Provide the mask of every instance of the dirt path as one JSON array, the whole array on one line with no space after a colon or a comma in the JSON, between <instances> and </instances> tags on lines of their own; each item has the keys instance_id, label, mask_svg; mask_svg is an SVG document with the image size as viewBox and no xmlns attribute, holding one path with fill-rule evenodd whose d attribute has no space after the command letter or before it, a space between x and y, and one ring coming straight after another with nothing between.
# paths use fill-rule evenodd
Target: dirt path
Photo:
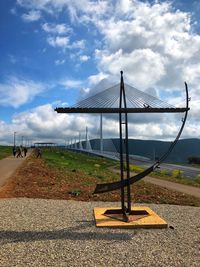
<instances>
[{"instance_id":1,"label":"dirt path","mask_svg":"<svg viewBox=\"0 0 200 267\"><path fill-rule=\"evenodd\" d=\"M200 188L196 187L173 182L160 179L151 177L145 177L143 180L150 183L163 187L168 188L166 189L174 190L187 194L200 198Z\"/></svg>"},{"instance_id":2,"label":"dirt path","mask_svg":"<svg viewBox=\"0 0 200 267\"><path fill-rule=\"evenodd\" d=\"M168 189L180 192L191 195L195 197L196 197L200 198L200 188L196 187L173 182L156 178L150 177L148 176L142 179L142 180L146 182L148 182L152 184L160 186ZM119 172L119 170L114 169L116 168L110 167L112 168L108 168L112 171L120 173ZM132 176L136 174L134 173L129 174Z\"/></svg>"},{"instance_id":3,"label":"dirt path","mask_svg":"<svg viewBox=\"0 0 200 267\"><path fill-rule=\"evenodd\" d=\"M4 185L9 177L14 173L21 164L26 158L15 158L12 156L10 156L1 160L0 161L0 187Z\"/></svg>"}]
</instances>

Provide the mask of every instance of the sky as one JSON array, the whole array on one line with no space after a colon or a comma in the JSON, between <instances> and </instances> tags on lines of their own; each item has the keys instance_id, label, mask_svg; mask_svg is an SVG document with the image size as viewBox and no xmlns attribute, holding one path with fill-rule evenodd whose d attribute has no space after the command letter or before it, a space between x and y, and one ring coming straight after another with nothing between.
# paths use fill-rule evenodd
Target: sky
<instances>
[{"instance_id":1,"label":"sky","mask_svg":"<svg viewBox=\"0 0 200 267\"><path fill-rule=\"evenodd\" d=\"M64 107L73 105L80 99L93 94L98 90L103 90L111 82L119 83L120 79L120 71L123 70L125 82L145 92L149 92L161 99L178 107L185 107L185 100L184 81L188 83L190 98L190 112L182 138L199 138L200 128L199 120L200 104L200 1L174 0L175 1L109 0L96 1L85 0L0 0L0 144L12 144L15 131L17 144L20 144L22 137L32 142L56 142L60 144L76 138L81 134L81 139L85 139L85 130L87 125L89 138L99 138L99 115L58 114L53 110L57 107ZM129 138L163 140L173 140L181 125L182 114L131 114L129 118ZM103 120L103 137L118 137L118 117L113 115L104 115Z\"/></svg>"}]
</instances>

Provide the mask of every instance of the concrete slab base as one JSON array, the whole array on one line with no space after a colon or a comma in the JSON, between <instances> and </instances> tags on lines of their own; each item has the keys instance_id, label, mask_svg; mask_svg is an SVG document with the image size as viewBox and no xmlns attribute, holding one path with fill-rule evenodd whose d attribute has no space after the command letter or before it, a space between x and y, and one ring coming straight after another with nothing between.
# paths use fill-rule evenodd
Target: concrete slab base
<instances>
[{"instance_id":1,"label":"concrete slab base","mask_svg":"<svg viewBox=\"0 0 200 267\"><path fill-rule=\"evenodd\" d=\"M101 208L94 208L94 215L97 228L98 227L102 227L123 228L155 228L153 229L160 228L167 228L167 222L165 221L149 208L147 207L133 207L131 211L131 213L128 217L128 223L125 219L122 213L120 208L112 207L105 207Z\"/></svg>"}]
</instances>

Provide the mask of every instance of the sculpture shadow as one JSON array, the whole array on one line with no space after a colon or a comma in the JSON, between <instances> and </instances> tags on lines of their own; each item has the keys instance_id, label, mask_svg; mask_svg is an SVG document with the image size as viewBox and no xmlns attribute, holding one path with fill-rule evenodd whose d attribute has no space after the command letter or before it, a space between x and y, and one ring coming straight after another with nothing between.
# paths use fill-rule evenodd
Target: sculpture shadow
<instances>
[{"instance_id":1,"label":"sculpture shadow","mask_svg":"<svg viewBox=\"0 0 200 267\"><path fill-rule=\"evenodd\" d=\"M87 228L89 228L94 225L92 221L88 221L86 222L80 224L80 225L59 230L37 231L10 231L8 230L4 231L0 231L0 243L3 244L10 243L31 242L35 241L56 240L95 240L116 241L127 241L132 239L131 236L127 233L123 233L107 231L103 231L86 229Z\"/></svg>"}]
</instances>

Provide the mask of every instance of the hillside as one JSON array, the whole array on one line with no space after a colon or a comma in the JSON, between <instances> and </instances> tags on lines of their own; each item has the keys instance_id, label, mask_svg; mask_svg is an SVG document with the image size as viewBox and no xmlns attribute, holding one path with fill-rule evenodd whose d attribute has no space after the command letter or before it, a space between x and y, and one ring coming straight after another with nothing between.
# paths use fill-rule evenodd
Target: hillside
<instances>
[{"instance_id":1,"label":"hillside","mask_svg":"<svg viewBox=\"0 0 200 267\"><path fill-rule=\"evenodd\" d=\"M154 159L158 157L158 158L166 152L169 147L171 143L171 142L160 141L150 140L145 140L129 139L129 148L130 154L133 154L142 156L147 157L153 160ZM200 139L181 139L183 140L179 140L174 149L167 159L166 162L175 163L187 163L188 161L188 157L193 156L200 156ZM115 151L119 152L119 139L104 139L104 149L110 151L117 152ZM99 144L99 139L95 139L91 140L91 145L92 149L99 149L100 145Z\"/></svg>"}]
</instances>

